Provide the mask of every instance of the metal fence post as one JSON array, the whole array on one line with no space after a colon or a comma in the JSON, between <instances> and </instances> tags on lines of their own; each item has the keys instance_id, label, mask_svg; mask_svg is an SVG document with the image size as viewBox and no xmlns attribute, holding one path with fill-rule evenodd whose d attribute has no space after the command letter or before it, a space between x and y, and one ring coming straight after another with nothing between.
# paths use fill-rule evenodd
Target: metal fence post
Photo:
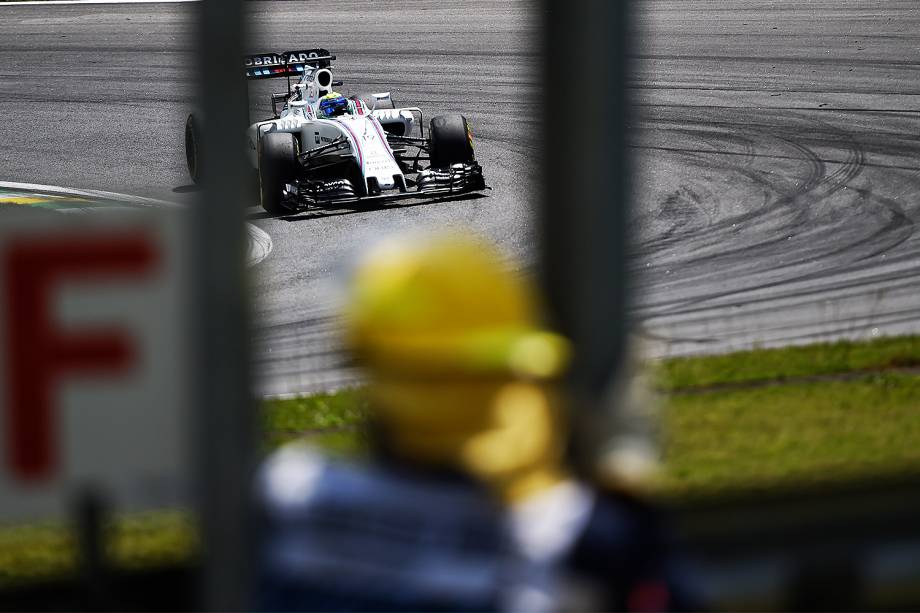
<instances>
[{"instance_id":1,"label":"metal fence post","mask_svg":"<svg viewBox=\"0 0 920 613\"><path fill-rule=\"evenodd\" d=\"M539 207L542 248L541 274L553 323L572 340L575 354L569 383L576 402L572 449L577 467L590 472L610 432L611 410L604 401L625 358L629 291L628 258L629 187L631 174L626 138L630 106L626 89L630 4L627 0L544 0L544 126L546 190Z\"/></svg>"},{"instance_id":2,"label":"metal fence post","mask_svg":"<svg viewBox=\"0 0 920 613\"><path fill-rule=\"evenodd\" d=\"M245 157L244 130L248 116L248 96L242 70L244 25L242 0L204 0L199 4L198 53L199 108L202 112L202 166L205 189L193 210L193 240L196 323L199 379L197 401L200 462L198 488L201 499L201 517L204 554L202 605L211 610L239 610L251 608L251 561L252 555L251 484L255 458L255 416L249 380L249 318L245 277L246 236L244 226L245 194L249 193L250 172Z\"/></svg>"}]
</instances>

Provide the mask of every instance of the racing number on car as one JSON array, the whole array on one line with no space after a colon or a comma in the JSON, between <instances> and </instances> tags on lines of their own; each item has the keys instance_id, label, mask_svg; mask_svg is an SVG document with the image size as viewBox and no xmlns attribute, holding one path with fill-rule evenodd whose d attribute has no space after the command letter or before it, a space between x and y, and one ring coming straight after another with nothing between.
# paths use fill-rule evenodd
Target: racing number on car
<instances>
[{"instance_id":1,"label":"racing number on car","mask_svg":"<svg viewBox=\"0 0 920 613\"><path fill-rule=\"evenodd\" d=\"M86 238L63 235L11 240L3 255L6 322L6 390L4 423L6 463L15 477L24 482L42 481L52 477L57 467L57 456L55 395L61 379L77 375L108 376L122 374L132 369L137 362L135 348L128 331L98 326L81 330L64 330L54 320L55 290L65 283L107 280L135 280L149 276L160 258L150 236L137 233L112 233Z\"/></svg>"}]
</instances>

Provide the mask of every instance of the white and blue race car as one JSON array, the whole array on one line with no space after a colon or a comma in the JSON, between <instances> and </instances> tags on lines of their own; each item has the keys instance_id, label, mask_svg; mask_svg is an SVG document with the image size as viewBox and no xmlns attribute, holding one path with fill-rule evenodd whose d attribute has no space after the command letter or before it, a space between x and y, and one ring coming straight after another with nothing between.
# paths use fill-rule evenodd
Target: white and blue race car
<instances>
[{"instance_id":1,"label":"white and blue race car","mask_svg":"<svg viewBox=\"0 0 920 613\"><path fill-rule=\"evenodd\" d=\"M336 57L323 48L248 56L243 60L247 79L288 78L288 92L272 95L273 118L251 124L248 130L249 154L259 179L261 205L269 214L293 213L314 205L456 195L486 190L482 169L475 159L469 122L463 115L455 113L434 117L425 131L421 109L413 107L396 108L389 93L346 97L334 90L342 83L333 80L331 61ZM198 127L193 113L186 123L186 155L190 176L197 182L200 177Z\"/></svg>"}]
</instances>

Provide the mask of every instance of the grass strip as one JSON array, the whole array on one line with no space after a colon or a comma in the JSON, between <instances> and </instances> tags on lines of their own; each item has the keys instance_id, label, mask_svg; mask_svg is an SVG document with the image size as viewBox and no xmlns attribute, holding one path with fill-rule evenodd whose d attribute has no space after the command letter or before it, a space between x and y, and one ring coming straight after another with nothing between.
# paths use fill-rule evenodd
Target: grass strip
<instances>
[{"instance_id":1,"label":"grass strip","mask_svg":"<svg viewBox=\"0 0 920 613\"><path fill-rule=\"evenodd\" d=\"M920 336L884 337L868 341L843 341L768 349L757 349L720 355L687 357L665 359L658 364L658 383L664 391L674 391L767 381L780 381L797 378L916 367L920 366Z\"/></svg>"},{"instance_id":2,"label":"grass strip","mask_svg":"<svg viewBox=\"0 0 920 613\"><path fill-rule=\"evenodd\" d=\"M774 349L753 350L724 355L669 359L658 365L660 387L670 392L693 391L693 394L669 394L661 411L664 455L663 476L656 488L663 496L681 498L705 497L720 492L839 481L920 468L920 377L892 370L920 367L920 336L879 338L863 342L847 341ZM320 431L312 435L317 444L346 452L364 448L359 427L368 407L359 390L350 390L344 393L273 402L268 423L283 424L288 431L281 439L297 438L297 433L323 427L352 425L356 430ZM765 383L770 385L725 389L720 386Z\"/></svg>"},{"instance_id":3,"label":"grass strip","mask_svg":"<svg viewBox=\"0 0 920 613\"><path fill-rule=\"evenodd\" d=\"M920 376L882 371L851 379L788 383L747 389L705 391L699 394L666 396L661 412L663 471L655 490L665 498L696 499L725 492L763 490L776 486L796 486L840 482L855 478L920 470ZM340 415L339 424L351 423L355 429L310 433L310 408L315 401L320 412L331 408L328 397L317 400L306 398L296 401L297 416L284 423L292 430L283 439L298 438L298 431L307 432L314 443L340 454L364 450L365 436L359 427L367 406L364 401ZM360 393L350 390L348 403L361 398ZM280 401L273 409L283 413L287 401Z\"/></svg>"},{"instance_id":4,"label":"grass strip","mask_svg":"<svg viewBox=\"0 0 920 613\"><path fill-rule=\"evenodd\" d=\"M366 447L363 432L360 427L367 414L367 402L360 389L347 389L333 393L287 399L274 399L263 402L263 448L267 451L292 440L309 437L312 442L333 453L344 455L360 454Z\"/></svg>"},{"instance_id":5,"label":"grass strip","mask_svg":"<svg viewBox=\"0 0 920 613\"><path fill-rule=\"evenodd\" d=\"M195 558L200 550L192 513L170 510L117 516L113 517L104 528L105 551L112 566L122 570L153 568L185 563ZM67 523L56 521L21 525L0 525L0 588L50 579L74 578L77 572L78 554L75 533Z\"/></svg>"},{"instance_id":6,"label":"grass strip","mask_svg":"<svg viewBox=\"0 0 920 613\"><path fill-rule=\"evenodd\" d=\"M732 490L765 490L775 486L809 486L920 470L920 377L893 373L881 373L850 380L787 384L747 390L722 391L669 398L663 414L664 472L657 489L665 496L680 498L700 498Z\"/></svg>"}]
</instances>

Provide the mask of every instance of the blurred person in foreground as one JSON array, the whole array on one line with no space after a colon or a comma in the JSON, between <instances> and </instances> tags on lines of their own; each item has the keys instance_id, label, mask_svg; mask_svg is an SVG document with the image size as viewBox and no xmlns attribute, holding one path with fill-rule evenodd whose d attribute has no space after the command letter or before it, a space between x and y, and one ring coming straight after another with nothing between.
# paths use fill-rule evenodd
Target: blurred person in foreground
<instances>
[{"instance_id":1,"label":"blurred person in foreground","mask_svg":"<svg viewBox=\"0 0 920 613\"><path fill-rule=\"evenodd\" d=\"M453 234L420 241L387 239L368 251L353 274L346 311L347 347L366 371L371 415L372 461L363 465L328 459L304 445L289 445L269 457L259 477L259 496L266 523L266 539L261 548L260 606L268 610L499 610L532 612L562 610L667 610L679 606L653 512L623 495L605 494L571 477L564 464L567 419L558 384L570 357L567 340L541 327L536 292L527 280L510 272L490 245Z\"/></svg>"}]
</instances>

